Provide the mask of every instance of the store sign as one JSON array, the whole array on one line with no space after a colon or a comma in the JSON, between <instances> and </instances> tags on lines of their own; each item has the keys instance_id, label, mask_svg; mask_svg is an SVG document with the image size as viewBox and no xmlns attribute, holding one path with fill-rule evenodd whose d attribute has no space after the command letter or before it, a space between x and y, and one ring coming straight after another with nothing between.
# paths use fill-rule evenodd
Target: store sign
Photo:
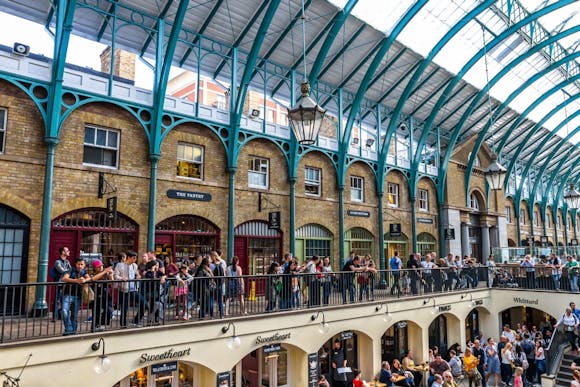
<instances>
[{"instance_id":1,"label":"store sign","mask_svg":"<svg viewBox=\"0 0 580 387\"><path fill-rule=\"evenodd\" d=\"M548 236L541 236L540 238L540 242L543 243L547 244L548 242Z\"/></svg>"},{"instance_id":2,"label":"store sign","mask_svg":"<svg viewBox=\"0 0 580 387\"><path fill-rule=\"evenodd\" d=\"M417 218L417 222L419 223L426 224L432 224L434 223L433 219L427 218Z\"/></svg>"},{"instance_id":3,"label":"store sign","mask_svg":"<svg viewBox=\"0 0 580 387\"><path fill-rule=\"evenodd\" d=\"M151 365L151 373L154 374L176 371L178 369L177 365L177 361L173 362L165 363Z\"/></svg>"},{"instance_id":4,"label":"store sign","mask_svg":"<svg viewBox=\"0 0 580 387\"><path fill-rule=\"evenodd\" d=\"M197 201L202 201L207 202L211 201L211 194L206 193L186 191L176 190L171 189L166 191L169 198L176 199L192 200Z\"/></svg>"},{"instance_id":5,"label":"store sign","mask_svg":"<svg viewBox=\"0 0 580 387\"><path fill-rule=\"evenodd\" d=\"M107 201L107 217L110 221L111 220L115 219L117 215L117 198L115 195L114 197L108 198Z\"/></svg>"},{"instance_id":6,"label":"store sign","mask_svg":"<svg viewBox=\"0 0 580 387\"><path fill-rule=\"evenodd\" d=\"M370 217L370 212L366 211L356 210L348 210L347 213L347 215L357 217Z\"/></svg>"},{"instance_id":7,"label":"store sign","mask_svg":"<svg viewBox=\"0 0 580 387\"><path fill-rule=\"evenodd\" d=\"M455 229L453 228L447 228L445 229L444 230L444 239L447 240L455 240Z\"/></svg>"},{"instance_id":8,"label":"store sign","mask_svg":"<svg viewBox=\"0 0 580 387\"><path fill-rule=\"evenodd\" d=\"M271 229L279 229L281 225L280 216L281 218L280 211L275 211L277 212L270 212L268 216L268 228Z\"/></svg>"},{"instance_id":9,"label":"store sign","mask_svg":"<svg viewBox=\"0 0 580 387\"><path fill-rule=\"evenodd\" d=\"M532 237L527 237L526 240L525 239L527 245L532 245L534 241Z\"/></svg>"},{"instance_id":10,"label":"store sign","mask_svg":"<svg viewBox=\"0 0 580 387\"><path fill-rule=\"evenodd\" d=\"M402 235L401 224L399 223L395 224L390 224L389 227L389 232L391 236L395 237L399 237Z\"/></svg>"},{"instance_id":11,"label":"store sign","mask_svg":"<svg viewBox=\"0 0 580 387\"><path fill-rule=\"evenodd\" d=\"M354 335L352 331L346 331L341 333L341 340L345 340L353 338Z\"/></svg>"},{"instance_id":12,"label":"store sign","mask_svg":"<svg viewBox=\"0 0 580 387\"><path fill-rule=\"evenodd\" d=\"M258 336L257 337L255 342L257 345L266 344L268 343L290 339L291 335L291 333L290 332L281 334L277 331L274 335L266 337Z\"/></svg>"},{"instance_id":13,"label":"store sign","mask_svg":"<svg viewBox=\"0 0 580 387\"><path fill-rule=\"evenodd\" d=\"M281 344L274 344L270 345L263 347L263 350L264 354L268 354L278 352L282 351L281 350Z\"/></svg>"},{"instance_id":14,"label":"store sign","mask_svg":"<svg viewBox=\"0 0 580 387\"><path fill-rule=\"evenodd\" d=\"M518 304L533 305L537 305L539 304L539 300L537 299L534 300L517 297L513 297L513 302Z\"/></svg>"},{"instance_id":15,"label":"store sign","mask_svg":"<svg viewBox=\"0 0 580 387\"><path fill-rule=\"evenodd\" d=\"M438 308L439 312L443 312L450 311L451 309L451 305L445 305L443 306L439 306Z\"/></svg>"},{"instance_id":16,"label":"store sign","mask_svg":"<svg viewBox=\"0 0 580 387\"><path fill-rule=\"evenodd\" d=\"M230 371L225 371L227 372L223 372L217 373L216 378L216 386L219 387L229 387L231 382L230 377Z\"/></svg>"},{"instance_id":17,"label":"store sign","mask_svg":"<svg viewBox=\"0 0 580 387\"><path fill-rule=\"evenodd\" d=\"M177 351L172 348L162 353L153 354L145 353L142 354L139 359L140 364L152 361L171 359L187 356L191 354L191 348L189 347L182 350Z\"/></svg>"},{"instance_id":18,"label":"store sign","mask_svg":"<svg viewBox=\"0 0 580 387\"><path fill-rule=\"evenodd\" d=\"M408 324L404 321L400 321L402 322L398 322L397 325L399 329L402 329L406 327L407 325Z\"/></svg>"},{"instance_id":19,"label":"store sign","mask_svg":"<svg viewBox=\"0 0 580 387\"><path fill-rule=\"evenodd\" d=\"M308 387L317 387L318 385L319 370L318 361L318 353L313 353L308 355Z\"/></svg>"},{"instance_id":20,"label":"store sign","mask_svg":"<svg viewBox=\"0 0 580 387\"><path fill-rule=\"evenodd\" d=\"M572 240L571 238L570 244L573 246L578 246L578 239L573 238Z\"/></svg>"}]
</instances>

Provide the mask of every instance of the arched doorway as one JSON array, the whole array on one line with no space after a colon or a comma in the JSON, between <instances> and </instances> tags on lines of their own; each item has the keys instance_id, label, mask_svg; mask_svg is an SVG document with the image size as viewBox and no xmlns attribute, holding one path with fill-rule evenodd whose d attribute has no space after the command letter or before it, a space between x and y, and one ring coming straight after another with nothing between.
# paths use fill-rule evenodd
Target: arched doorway
<instances>
[{"instance_id":1,"label":"arched doorway","mask_svg":"<svg viewBox=\"0 0 580 387\"><path fill-rule=\"evenodd\" d=\"M347 367L351 369L359 369L359 338L357 333L352 331L344 331L335 335L322 345L318 352L319 366L319 375L324 375L328 381L332 384L336 376L336 373L332 367L332 362L339 358L346 360ZM345 372L345 376L348 381L352 381L354 377L351 372Z\"/></svg>"},{"instance_id":2,"label":"arched doorway","mask_svg":"<svg viewBox=\"0 0 580 387\"><path fill-rule=\"evenodd\" d=\"M402 359L405 355L405 351L409 349L409 321L399 321L389 327L383 335L381 339L381 361L387 361L391 364L394 359Z\"/></svg>"},{"instance_id":3,"label":"arched doorway","mask_svg":"<svg viewBox=\"0 0 580 387\"><path fill-rule=\"evenodd\" d=\"M72 260L83 256L86 260L100 259L107 264L112 261L116 253L136 249L138 245L138 224L122 213L117 213L116 217L111 218L106 209L98 208L86 208L77 210L61 215L53 220L51 230L49 268L58 257L58 249L63 246L69 247Z\"/></svg>"},{"instance_id":4,"label":"arched doorway","mask_svg":"<svg viewBox=\"0 0 580 387\"><path fill-rule=\"evenodd\" d=\"M23 283L27 281L26 275L27 271L30 221L27 217L15 210L7 206L0 204L0 284L5 285ZM9 315L25 314L24 298L22 292L16 291L16 288L6 287L0 287L0 300L12 300L8 304L3 306L0 310L0 314Z\"/></svg>"},{"instance_id":5,"label":"arched doorway","mask_svg":"<svg viewBox=\"0 0 580 387\"><path fill-rule=\"evenodd\" d=\"M212 223L206 219L193 215L177 215L164 220L158 223L156 227L155 244L155 250L156 254L165 254L171 256L173 260L180 259L186 259L192 255L205 254L209 254L211 251L219 248L220 230Z\"/></svg>"},{"instance_id":6,"label":"arched doorway","mask_svg":"<svg viewBox=\"0 0 580 387\"><path fill-rule=\"evenodd\" d=\"M332 248L333 236L331 232L323 226L316 224L306 224L296 230L295 248L294 255L298 258L301 263L309 259L314 255L321 257L332 256Z\"/></svg>"},{"instance_id":7,"label":"arched doorway","mask_svg":"<svg viewBox=\"0 0 580 387\"><path fill-rule=\"evenodd\" d=\"M396 250L399 254L399 256L405 265L408 258L408 237L403 233L399 236L392 236L390 233L384 234L384 255L387 262L390 258L394 256Z\"/></svg>"},{"instance_id":8,"label":"arched doorway","mask_svg":"<svg viewBox=\"0 0 580 387\"><path fill-rule=\"evenodd\" d=\"M289 345L278 343L274 343L257 348L244 357L232 370L232 386L257 387L286 387L293 386L293 375L296 375L299 371L297 366L294 362L295 356L294 352L299 350Z\"/></svg>"},{"instance_id":9,"label":"arched doorway","mask_svg":"<svg viewBox=\"0 0 580 387\"><path fill-rule=\"evenodd\" d=\"M345 233L345 251L348 255L352 251L355 255L364 256L370 253L372 256L373 250L374 236L367 230L362 228L352 228Z\"/></svg>"},{"instance_id":10,"label":"arched doorway","mask_svg":"<svg viewBox=\"0 0 580 387\"><path fill-rule=\"evenodd\" d=\"M480 329L479 311L476 309L472 309L469 313L465 320L465 324L466 336L467 339L473 342L478 335L479 335Z\"/></svg>"},{"instance_id":11,"label":"arched doorway","mask_svg":"<svg viewBox=\"0 0 580 387\"><path fill-rule=\"evenodd\" d=\"M270 229L267 222L257 220L242 223L234 229L234 253L239 259L243 274L256 275L266 274L269 266L274 260L279 262L282 254L282 232L278 229Z\"/></svg>"},{"instance_id":12,"label":"arched doorway","mask_svg":"<svg viewBox=\"0 0 580 387\"><path fill-rule=\"evenodd\" d=\"M434 236L428 233L420 233L417 237L417 244L418 252L422 255L420 256L425 256L426 254L436 250L436 240Z\"/></svg>"},{"instance_id":13,"label":"arched doorway","mask_svg":"<svg viewBox=\"0 0 580 387\"><path fill-rule=\"evenodd\" d=\"M428 330L429 340L429 348L438 347L440 352L442 356L446 356L449 344L448 345L447 328L447 319L445 315L438 315L435 319L429 326Z\"/></svg>"},{"instance_id":14,"label":"arched doorway","mask_svg":"<svg viewBox=\"0 0 580 387\"><path fill-rule=\"evenodd\" d=\"M531 331L534 327L545 333L546 329L552 331L551 327L556 323L556 318L541 310L524 305L510 308L502 311L501 314L501 326L508 325L513 329L517 331L518 325L525 325Z\"/></svg>"}]
</instances>

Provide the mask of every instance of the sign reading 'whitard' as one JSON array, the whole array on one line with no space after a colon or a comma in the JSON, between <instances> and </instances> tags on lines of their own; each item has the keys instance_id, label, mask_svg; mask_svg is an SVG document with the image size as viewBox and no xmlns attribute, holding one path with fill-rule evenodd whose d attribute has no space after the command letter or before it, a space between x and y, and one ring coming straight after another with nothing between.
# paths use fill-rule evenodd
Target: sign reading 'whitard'
<instances>
[{"instance_id":1,"label":"sign reading 'whitard'","mask_svg":"<svg viewBox=\"0 0 580 387\"><path fill-rule=\"evenodd\" d=\"M537 299L533 300L516 297L514 297L513 300L516 303L520 304L533 305L537 305L539 304L539 300Z\"/></svg>"}]
</instances>

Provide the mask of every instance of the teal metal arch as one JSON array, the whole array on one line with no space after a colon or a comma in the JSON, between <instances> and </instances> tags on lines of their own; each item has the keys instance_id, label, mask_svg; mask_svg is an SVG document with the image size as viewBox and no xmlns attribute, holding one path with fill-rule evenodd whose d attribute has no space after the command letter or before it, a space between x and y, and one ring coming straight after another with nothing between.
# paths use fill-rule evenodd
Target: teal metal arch
<instances>
[{"instance_id":1,"label":"teal metal arch","mask_svg":"<svg viewBox=\"0 0 580 387\"><path fill-rule=\"evenodd\" d=\"M48 96L49 92L49 87L47 84L41 83L37 81L27 81L13 77L9 74L4 72L5 71L0 71L2 75L1 79L13 85L23 91L31 100L33 102L42 118L42 122L43 126L47 121L47 115L46 106L48 102L48 97L43 98L41 98L35 95L34 90L37 88L41 88L46 95Z\"/></svg>"},{"instance_id":2,"label":"teal metal arch","mask_svg":"<svg viewBox=\"0 0 580 387\"><path fill-rule=\"evenodd\" d=\"M327 55L335 40L340 30L346 21L352 10L358 2L358 0L350 0L344 5L343 9L336 13L332 21L332 25L320 49L319 50L308 77L310 84L314 85L317 81L323 64L327 57Z\"/></svg>"},{"instance_id":3,"label":"teal metal arch","mask_svg":"<svg viewBox=\"0 0 580 387\"><path fill-rule=\"evenodd\" d=\"M297 151L297 164L299 164L302 159L309 153L319 153L326 157L332 165L334 167L335 173L338 173L338 158L336 154L325 149L321 148L317 148L312 146L304 147L300 146Z\"/></svg>"},{"instance_id":4,"label":"teal metal arch","mask_svg":"<svg viewBox=\"0 0 580 387\"><path fill-rule=\"evenodd\" d=\"M524 121L525 117L539 105L555 93L559 91L565 86L578 80L580 76L575 76L559 84L547 91L529 105L517 118L514 122L512 122L509 128L503 136L502 143L505 144L505 140ZM511 94L506 99L504 103L492 114L499 115L500 110L507 108L508 104L533 83L559 66L576 57L580 56L580 52L565 58L552 64L545 69L537 73L529 79ZM509 177L521 152L525 146L530 146L529 141L536 132L541 129L543 124L554 114L564 106L561 105L554 109L552 114L546 115L543 120L533 126L532 128L527 130L526 138L521 142L517 151L512 157L508 169L507 176ZM490 128L496 117L491 117L487 122L484 128L480 133L478 138L473 148L467 167L467 175L465 181L465 189L467 190L471 181L472 171L476 156L485 139L485 135ZM504 188L507 186L507 179Z\"/></svg>"},{"instance_id":5,"label":"teal metal arch","mask_svg":"<svg viewBox=\"0 0 580 387\"><path fill-rule=\"evenodd\" d=\"M202 35L210 24L213 18L218 11L220 7L224 0L216 0L213 6L205 20L198 30L198 35ZM193 45L194 45L198 42L199 38L197 37L191 42L192 46L188 48L179 61L179 66L182 67L186 60L187 60L193 49ZM168 1L167 6L168 6L172 3ZM165 9L161 12L163 13L166 12Z\"/></svg>"},{"instance_id":6,"label":"teal metal arch","mask_svg":"<svg viewBox=\"0 0 580 387\"><path fill-rule=\"evenodd\" d=\"M210 124L207 122L200 119L190 118L174 117L170 125L164 126L164 130L162 134L160 139L162 144L169 133L180 126L189 124L193 124L202 126L212 132L220 141L226 152L228 148L229 127L225 126L219 126L214 124Z\"/></svg>"},{"instance_id":7,"label":"teal metal arch","mask_svg":"<svg viewBox=\"0 0 580 387\"><path fill-rule=\"evenodd\" d=\"M436 117L443 105L448 101L448 96L463 77L484 54L495 47L506 38L519 30L519 29L543 16L574 2L574 0L563 0L556 3L551 4L532 13L518 22L511 25L489 42L481 49L466 63L449 84L438 100L424 125L424 129L418 142L413 165L413 171L419 165L421 154L427 138ZM451 154L452 147L448 147L443 160L440 165L438 174L440 179L442 185L446 178L447 165ZM449 143L455 144L459 132L455 132Z\"/></svg>"},{"instance_id":8,"label":"teal metal arch","mask_svg":"<svg viewBox=\"0 0 580 387\"><path fill-rule=\"evenodd\" d=\"M239 145L239 152L249 143L253 141L260 140L264 140L276 146L280 150L286 161L289 172L290 170L290 159L289 155L290 145L290 141L282 139L275 138L265 135L261 133L256 133L248 131L243 131L239 133L241 138L238 143Z\"/></svg>"},{"instance_id":9,"label":"teal metal arch","mask_svg":"<svg viewBox=\"0 0 580 387\"><path fill-rule=\"evenodd\" d=\"M380 152L380 163L385 164L391 137L397 127L399 118L405 105L412 93L416 91L415 86L424 72L435 57L443 48L461 29L492 4L495 2L492 0L488 0L483 2L468 13L455 24L438 42L431 50L425 59L422 60L410 79L401 95L393 112L387 130L386 137ZM448 81L442 83L446 84Z\"/></svg>"},{"instance_id":10,"label":"teal metal arch","mask_svg":"<svg viewBox=\"0 0 580 387\"><path fill-rule=\"evenodd\" d=\"M473 167L477 155L493 122L509 107L509 103L519 96L522 92L539 79L546 74L556 69L561 65L576 57L570 56L551 64L545 69L535 74L527 80L506 98L499 108L495 109L491 118L487 120L485 127L481 130L473 148L467 167L467 175L465 181L465 192L467 192L471 179ZM454 130L460 130L465 124L468 117L473 111L471 108L475 106L475 101L477 101L502 78L523 61L540 50L556 41L579 31L580 31L580 26L578 26L562 32L563 35L556 35L530 48L524 55L520 55L493 77L485 87L472 102L469 108L462 116L458 126ZM498 148L498 153L500 153L506 139L532 110L554 92L555 87L551 92L544 93L544 98L538 98L535 104L531 104L518 118L511 128L507 131ZM524 140L522 143L528 142Z\"/></svg>"}]
</instances>

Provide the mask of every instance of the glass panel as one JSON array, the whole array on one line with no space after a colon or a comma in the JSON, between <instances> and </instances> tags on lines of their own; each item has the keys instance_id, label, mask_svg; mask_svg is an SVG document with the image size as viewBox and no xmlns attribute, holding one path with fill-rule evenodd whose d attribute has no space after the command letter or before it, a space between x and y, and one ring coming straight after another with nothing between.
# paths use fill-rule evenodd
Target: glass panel
<instances>
[{"instance_id":1,"label":"glass panel","mask_svg":"<svg viewBox=\"0 0 580 387\"><path fill-rule=\"evenodd\" d=\"M14 241L15 231L14 229L6 229L5 234L5 241L8 242L12 242Z\"/></svg>"},{"instance_id":2,"label":"glass panel","mask_svg":"<svg viewBox=\"0 0 580 387\"><path fill-rule=\"evenodd\" d=\"M91 147L89 146L85 146L84 149L83 159L83 163L100 165L101 161L101 150L98 148Z\"/></svg>"},{"instance_id":3,"label":"glass panel","mask_svg":"<svg viewBox=\"0 0 580 387\"><path fill-rule=\"evenodd\" d=\"M266 274L271 263L275 261L279 261L280 245L280 240L277 238L251 238L249 241L249 261L250 265L249 272L250 275Z\"/></svg>"},{"instance_id":4,"label":"glass panel","mask_svg":"<svg viewBox=\"0 0 580 387\"><path fill-rule=\"evenodd\" d=\"M310 259L314 255L321 257L330 256L331 252L330 248L331 242L330 240L326 240L306 239L305 242L305 253L306 259Z\"/></svg>"},{"instance_id":5,"label":"glass panel","mask_svg":"<svg viewBox=\"0 0 580 387\"><path fill-rule=\"evenodd\" d=\"M117 152L113 150L111 150L103 149L102 152L103 156L103 160L102 164L106 166L115 167L116 165L116 160Z\"/></svg>"},{"instance_id":6,"label":"glass panel","mask_svg":"<svg viewBox=\"0 0 580 387\"><path fill-rule=\"evenodd\" d=\"M201 147L196 146L194 147L193 148L193 154L192 159L193 161L202 162L202 158L203 154L202 149Z\"/></svg>"},{"instance_id":7,"label":"glass panel","mask_svg":"<svg viewBox=\"0 0 580 387\"><path fill-rule=\"evenodd\" d=\"M84 142L87 144L94 144L95 130L94 128L90 127L86 127L85 130L85 135Z\"/></svg>"},{"instance_id":8,"label":"glass panel","mask_svg":"<svg viewBox=\"0 0 580 387\"><path fill-rule=\"evenodd\" d=\"M4 141L5 133L6 132L2 131L0 133L0 152L4 152Z\"/></svg>"},{"instance_id":9,"label":"glass panel","mask_svg":"<svg viewBox=\"0 0 580 387\"><path fill-rule=\"evenodd\" d=\"M101 129L97 129L96 144L96 145L105 146L106 146L106 137L107 133L106 131Z\"/></svg>"},{"instance_id":10,"label":"glass panel","mask_svg":"<svg viewBox=\"0 0 580 387\"><path fill-rule=\"evenodd\" d=\"M14 257L12 260L12 270L16 272L19 272L21 268L21 257Z\"/></svg>"},{"instance_id":11,"label":"glass panel","mask_svg":"<svg viewBox=\"0 0 580 387\"><path fill-rule=\"evenodd\" d=\"M110 147L117 148L118 140L118 135L117 133L113 131L109 131L108 134L108 146Z\"/></svg>"}]
</instances>

